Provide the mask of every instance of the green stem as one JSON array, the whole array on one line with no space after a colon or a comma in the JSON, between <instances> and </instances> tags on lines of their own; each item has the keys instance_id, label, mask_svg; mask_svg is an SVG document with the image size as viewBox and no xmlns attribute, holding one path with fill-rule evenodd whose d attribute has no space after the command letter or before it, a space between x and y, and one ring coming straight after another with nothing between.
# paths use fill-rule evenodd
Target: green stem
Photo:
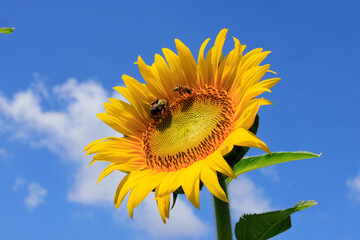
<instances>
[{"instance_id":1,"label":"green stem","mask_svg":"<svg viewBox=\"0 0 360 240\"><path fill-rule=\"evenodd\" d=\"M215 213L216 217L217 235L217 239L220 240L232 240L232 233L230 211L228 202L222 202L224 201L218 199L217 197L213 196L214 200ZM227 188L225 180L219 177L219 181L220 185L223 189L227 196Z\"/></svg>"}]
</instances>

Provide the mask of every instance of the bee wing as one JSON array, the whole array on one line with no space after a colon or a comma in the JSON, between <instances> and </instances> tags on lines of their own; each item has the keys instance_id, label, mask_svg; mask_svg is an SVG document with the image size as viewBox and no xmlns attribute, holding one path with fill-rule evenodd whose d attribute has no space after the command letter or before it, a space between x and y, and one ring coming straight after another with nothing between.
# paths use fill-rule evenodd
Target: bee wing
<instances>
[{"instance_id":1,"label":"bee wing","mask_svg":"<svg viewBox=\"0 0 360 240\"><path fill-rule=\"evenodd\" d=\"M156 103L160 100L157 99L151 103L149 104L152 105L156 104Z\"/></svg>"}]
</instances>

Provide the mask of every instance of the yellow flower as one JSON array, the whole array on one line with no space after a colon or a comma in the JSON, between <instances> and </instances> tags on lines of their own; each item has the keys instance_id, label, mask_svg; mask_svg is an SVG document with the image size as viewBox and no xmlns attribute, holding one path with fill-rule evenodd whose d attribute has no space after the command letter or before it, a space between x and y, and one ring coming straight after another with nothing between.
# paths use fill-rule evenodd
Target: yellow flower
<instances>
[{"instance_id":1,"label":"yellow flower","mask_svg":"<svg viewBox=\"0 0 360 240\"><path fill-rule=\"evenodd\" d=\"M111 163L100 175L99 180L116 170L127 173L120 183L115 194L114 203L117 208L130 191L127 207L130 217L133 218L133 211L146 197L151 191L155 190L155 197L160 214L164 224L169 217L170 195L181 186L189 201L199 209L199 186L201 180L211 193L223 201L228 201L226 195L218 183L217 171L235 179L236 177L232 169L224 159L224 155L231 151L234 145L259 148L270 153L267 145L248 130L253 123L260 106L270 104L270 101L255 97L270 90L280 79L275 78L259 81L269 70L270 65L258 66L270 52L263 52L261 48L255 49L243 55L246 45L241 45L238 39L234 38L235 48L223 58L222 50L228 29L222 29L218 35L213 46L204 58L204 50L210 39L205 40L200 49L197 64L188 48L179 40L175 40L178 55L164 47L163 52L165 59L156 53L154 63L150 66L145 64L139 55L137 64L146 84L141 83L129 76L122 75L126 87L115 87L131 104L112 98L104 105L106 112L96 116L125 137L108 137L94 141L85 148L88 154L95 154L92 161L106 161Z\"/></svg>"}]
</instances>

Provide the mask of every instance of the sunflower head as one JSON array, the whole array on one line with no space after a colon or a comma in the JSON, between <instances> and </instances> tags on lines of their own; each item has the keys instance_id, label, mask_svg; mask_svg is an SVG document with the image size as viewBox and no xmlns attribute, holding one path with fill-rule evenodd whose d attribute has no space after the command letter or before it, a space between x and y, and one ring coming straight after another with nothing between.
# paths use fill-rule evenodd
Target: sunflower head
<instances>
[{"instance_id":1,"label":"sunflower head","mask_svg":"<svg viewBox=\"0 0 360 240\"><path fill-rule=\"evenodd\" d=\"M272 103L256 96L269 91L280 79L275 78L259 81L269 71L269 65L259 66L268 53L259 48L242 55L245 47L234 37L234 49L224 57L222 50L228 29L222 29L218 35L213 46L204 57L204 51L209 39L202 44L196 62L190 50L179 40L175 40L177 54L168 49L163 49L164 58L156 53L154 63L150 66L146 64L139 55L137 64L146 84L141 83L126 75L122 76L126 87L115 87L129 102L111 98L104 104L106 112L98 114L99 118L115 130L124 135L124 137L108 137L94 141L85 148L88 154L94 154L92 163L96 161L106 161L111 164L99 176L99 181L113 171L118 170L127 173L116 190L114 202L117 208L130 191L127 207L131 218L134 210L151 191L155 190L155 197L161 217L164 222L169 218L170 194L181 187L187 197L194 206L199 208L199 187L201 182L219 199L227 202L227 196L219 185L217 172L236 179L235 174L223 156L229 153L234 146L256 147L270 153L267 146L249 130L253 123L260 106Z\"/></svg>"}]
</instances>

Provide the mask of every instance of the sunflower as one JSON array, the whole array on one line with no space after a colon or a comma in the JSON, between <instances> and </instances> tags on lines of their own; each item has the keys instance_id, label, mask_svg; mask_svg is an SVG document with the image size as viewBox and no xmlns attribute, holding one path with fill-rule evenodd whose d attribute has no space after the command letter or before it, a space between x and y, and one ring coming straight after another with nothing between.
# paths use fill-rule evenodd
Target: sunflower
<instances>
[{"instance_id":1,"label":"sunflower","mask_svg":"<svg viewBox=\"0 0 360 240\"><path fill-rule=\"evenodd\" d=\"M258 66L270 52L257 48L243 55L246 45L241 45L238 39L234 38L234 49L224 57L222 51L228 29L223 29L219 33L213 46L204 58L204 50L210 39L205 40L200 48L197 63L189 49L179 40L175 40L178 54L166 48L162 49L164 56L156 54L154 63L149 67L139 55L137 64L146 84L141 83L126 74L122 77L126 87L115 87L130 103L111 98L104 105L106 112L96 115L104 122L115 130L124 135L124 137L108 137L94 141L85 148L88 154L94 154L92 163L96 161L105 161L110 163L99 176L99 181L112 172L118 170L128 174L120 182L115 194L114 203L117 208L130 191L127 206L130 217L133 218L133 211L146 197L151 191L155 191L155 197L160 215L164 223L169 216L170 202L170 195L181 187L191 203L199 209L199 190L201 181L215 197L223 201L228 201L227 196L219 184L217 172L233 178L237 178L232 169L223 157L232 150L233 146L255 147L271 153L266 144L249 131L261 105L267 105L272 103L262 98L254 98L270 89L281 79L275 78L259 81L269 70L269 65Z\"/></svg>"}]
</instances>

